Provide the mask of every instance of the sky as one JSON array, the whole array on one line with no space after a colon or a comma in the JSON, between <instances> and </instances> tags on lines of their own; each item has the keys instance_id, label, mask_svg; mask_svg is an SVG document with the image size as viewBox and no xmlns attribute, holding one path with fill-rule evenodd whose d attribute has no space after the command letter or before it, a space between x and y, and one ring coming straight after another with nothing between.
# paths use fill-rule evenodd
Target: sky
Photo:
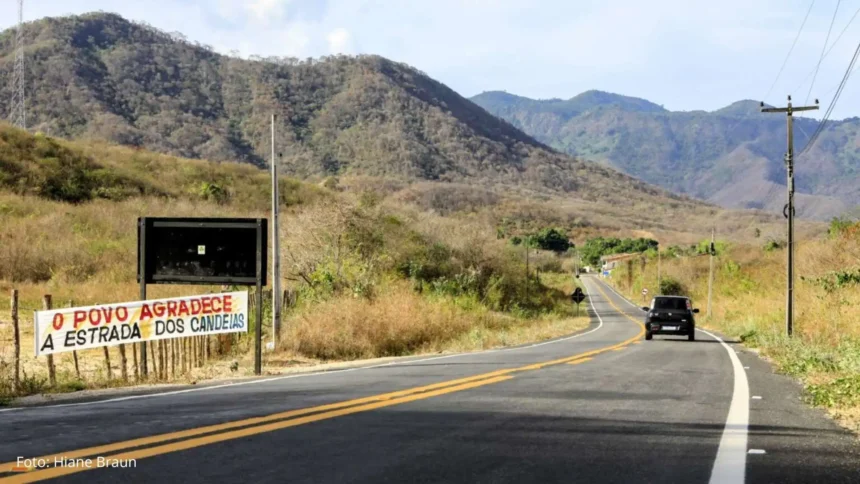
<instances>
[{"instance_id":1,"label":"sky","mask_svg":"<svg viewBox=\"0 0 860 484\"><path fill-rule=\"evenodd\" d=\"M782 105L790 92L796 105L820 97L822 112L828 107L860 40L860 18L851 19L860 9L860 0L704 0L170 0L122 1L114 0L25 0L25 20L104 10L210 45L221 53L237 52L241 55L315 57L333 54L376 54L414 66L467 97L493 89L538 99L569 98L586 90L595 89L644 98L673 110L715 110L745 98ZM860 116L860 72L849 81L833 113L833 119ZM0 30L13 26L17 17L17 0L0 0ZM808 10L810 15L781 76L776 78ZM823 51L831 22L833 26L827 47L830 52L821 63L809 96L813 73Z\"/></svg>"}]
</instances>

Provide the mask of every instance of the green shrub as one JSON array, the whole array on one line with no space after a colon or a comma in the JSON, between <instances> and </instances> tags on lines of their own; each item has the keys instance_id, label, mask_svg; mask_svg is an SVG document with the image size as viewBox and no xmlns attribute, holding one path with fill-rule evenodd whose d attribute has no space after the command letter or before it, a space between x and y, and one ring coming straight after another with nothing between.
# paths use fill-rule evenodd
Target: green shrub
<instances>
[{"instance_id":1,"label":"green shrub","mask_svg":"<svg viewBox=\"0 0 860 484\"><path fill-rule=\"evenodd\" d=\"M558 253L562 253L566 251L572 246L567 235L562 229L556 228L545 228L530 237L533 242L535 247L545 250L552 251Z\"/></svg>"},{"instance_id":2,"label":"green shrub","mask_svg":"<svg viewBox=\"0 0 860 484\"><path fill-rule=\"evenodd\" d=\"M772 240L768 240L763 247L763 251L768 252L772 252L772 251L781 249L786 245L780 241Z\"/></svg>"},{"instance_id":3,"label":"green shrub","mask_svg":"<svg viewBox=\"0 0 860 484\"><path fill-rule=\"evenodd\" d=\"M855 405L860 404L860 375L852 375L844 377L838 378L831 382L820 384L811 384L807 389L808 394L813 405L829 407Z\"/></svg>"},{"instance_id":4,"label":"green shrub","mask_svg":"<svg viewBox=\"0 0 860 484\"><path fill-rule=\"evenodd\" d=\"M19 395L29 395L42 393L49 388L48 382L47 378L40 378L34 375L27 375L26 371L23 371L23 374L20 380L20 385L18 391Z\"/></svg>"},{"instance_id":5,"label":"green shrub","mask_svg":"<svg viewBox=\"0 0 860 484\"><path fill-rule=\"evenodd\" d=\"M660 293L664 295L668 295L687 296L687 289L683 286L681 282L671 277L662 277L660 284Z\"/></svg>"},{"instance_id":6,"label":"green shrub","mask_svg":"<svg viewBox=\"0 0 860 484\"><path fill-rule=\"evenodd\" d=\"M228 192L224 188L217 184L204 181L200 183L197 189L197 194L200 199L208 201L213 201L220 204L228 202L230 197Z\"/></svg>"},{"instance_id":7,"label":"green shrub","mask_svg":"<svg viewBox=\"0 0 860 484\"><path fill-rule=\"evenodd\" d=\"M856 222L846 217L834 217L830 222L828 230L828 235L831 239L836 238L840 236L856 225L860 224L860 222Z\"/></svg>"}]
</instances>

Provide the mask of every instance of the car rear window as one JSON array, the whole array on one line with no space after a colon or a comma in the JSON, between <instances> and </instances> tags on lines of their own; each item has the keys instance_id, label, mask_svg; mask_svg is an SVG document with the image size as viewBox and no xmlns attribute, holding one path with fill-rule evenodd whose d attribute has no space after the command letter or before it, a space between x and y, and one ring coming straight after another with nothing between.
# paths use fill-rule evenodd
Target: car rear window
<instances>
[{"instance_id":1,"label":"car rear window","mask_svg":"<svg viewBox=\"0 0 860 484\"><path fill-rule=\"evenodd\" d=\"M652 309L663 310L674 310L683 311L688 309L687 299L681 298L655 298L652 305Z\"/></svg>"}]
</instances>

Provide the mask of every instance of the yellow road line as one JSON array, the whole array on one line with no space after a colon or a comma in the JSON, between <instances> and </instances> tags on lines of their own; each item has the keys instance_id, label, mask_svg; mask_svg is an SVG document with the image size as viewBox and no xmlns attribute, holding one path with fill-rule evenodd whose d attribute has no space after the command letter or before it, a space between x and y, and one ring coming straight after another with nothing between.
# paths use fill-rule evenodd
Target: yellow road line
<instances>
[{"instance_id":1,"label":"yellow road line","mask_svg":"<svg viewBox=\"0 0 860 484\"><path fill-rule=\"evenodd\" d=\"M641 326L644 334L644 324L637 319L631 316L612 302L605 292L600 288L601 283L597 283L598 290L613 308L622 315Z\"/></svg>"},{"instance_id":2,"label":"yellow road line","mask_svg":"<svg viewBox=\"0 0 860 484\"><path fill-rule=\"evenodd\" d=\"M447 381L430 385L330 404L307 408L293 410L260 417L207 426L141 438L71 451L41 456L36 458L53 462L55 458L71 459L93 455L104 454L133 447L160 443L165 441L197 436L203 434L233 429L239 427L254 425L320 412L328 411L383 400L388 400L416 393L488 378L509 373L513 370L500 370L471 377ZM16 462L0 463L0 473L9 472L15 468Z\"/></svg>"},{"instance_id":3,"label":"yellow road line","mask_svg":"<svg viewBox=\"0 0 860 484\"><path fill-rule=\"evenodd\" d=\"M639 339L645 334L644 325L627 315L611 302L598 284L598 289L610 305L640 326L640 332L635 336L617 344L559 359L510 369L499 370L469 377L383 394L330 404L278 413L271 415L196 428L43 456L38 458L53 462L55 458L71 459L92 456L180 439L187 440L111 456L116 459L131 458L142 458L241 437L349 414L407 402L499 382L512 378L511 373L541 369L548 366L566 363L578 364L590 360L592 356L608 351L618 349ZM91 469L87 468L50 468L31 472L7 478L0 478L0 482L27 482ZM0 464L0 473L11 472L16 466L16 462ZM222 433L195 438L188 438L216 432ZM148 453L155 449L163 449L157 453ZM27 478L23 481L9 480ZM250 427L231 431L239 427ZM67 471L59 474L48 473Z\"/></svg>"},{"instance_id":4,"label":"yellow road line","mask_svg":"<svg viewBox=\"0 0 860 484\"><path fill-rule=\"evenodd\" d=\"M569 365L576 365L589 361L590 361L594 358L584 358L570 362L566 363Z\"/></svg>"},{"instance_id":5,"label":"yellow road line","mask_svg":"<svg viewBox=\"0 0 860 484\"><path fill-rule=\"evenodd\" d=\"M498 376L493 378L478 381L385 401L377 402L279 422L181 441L160 446L137 450L110 456L110 458L119 460L140 459L201 446L254 435L336 417L433 397L505 381L514 378L510 376ZM76 467L55 467L12 476L8 478L0 480L5 483L27 483L82 472L91 469L84 466Z\"/></svg>"},{"instance_id":6,"label":"yellow road line","mask_svg":"<svg viewBox=\"0 0 860 484\"><path fill-rule=\"evenodd\" d=\"M621 351L625 349L625 347L621 347L617 348L614 348L613 351Z\"/></svg>"}]
</instances>

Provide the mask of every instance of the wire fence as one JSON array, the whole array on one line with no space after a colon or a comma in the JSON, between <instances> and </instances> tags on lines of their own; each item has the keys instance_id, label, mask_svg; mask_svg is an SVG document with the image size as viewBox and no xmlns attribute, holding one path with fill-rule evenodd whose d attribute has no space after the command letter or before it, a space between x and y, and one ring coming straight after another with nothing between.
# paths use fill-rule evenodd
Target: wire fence
<instances>
[{"instance_id":1,"label":"wire fence","mask_svg":"<svg viewBox=\"0 0 860 484\"><path fill-rule=\"evenodd\" d=\"M184 381L209 373L215 365L225 366L225 371L236 371L236 362L229 359L246 355L253 346L257 321L256 290L249 291L248 318L248 332L183 337L56 353L48 357L35 357L34 332L29 318L21 318L22 314L44 309L18 305L17 291L13 290L10 317L0 319L0 398L38 393L49 390L62 391L118 386L134 383L160 383ZM264 290L261 330L271 335L272 290ZM284 309L294 306L297 300L296 291L286 290L281 300ZM145 371L141 356L144 344L147 352ZM46 295L46 309L51 307L50 296ZM73 307L73 301L67 301L63 307Z\"/></svg>"}]
</instances>

